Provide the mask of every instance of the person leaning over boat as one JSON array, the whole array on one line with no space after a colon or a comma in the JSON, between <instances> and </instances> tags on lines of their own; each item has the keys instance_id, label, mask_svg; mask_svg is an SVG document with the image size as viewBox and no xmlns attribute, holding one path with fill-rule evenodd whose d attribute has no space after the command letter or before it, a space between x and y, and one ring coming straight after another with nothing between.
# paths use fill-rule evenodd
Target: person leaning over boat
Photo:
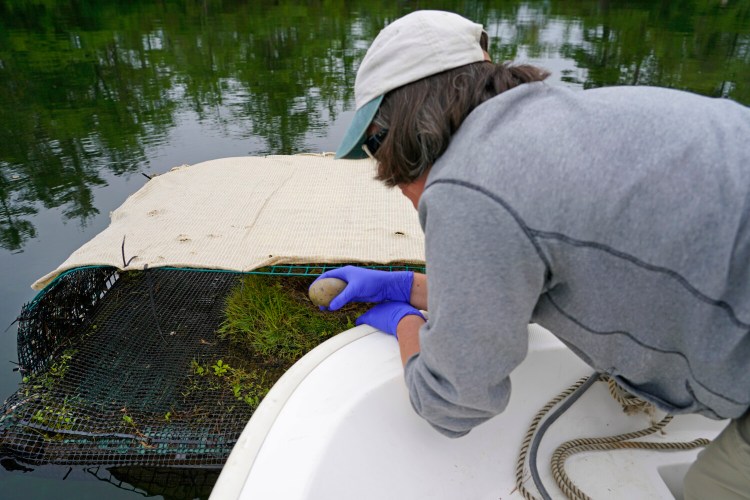
<instances>
[{"instance_id":1,"label":"person leaning over boat","mask_svg":"<svg viewBox=\"0 0 750 500\"><path fill-rule=\"evenodd\" d=\"M377 180L400 189L418 210L425 236L427 276L405 272L391 273L348 267L323 274L343 278L349 285L329 306L334 310L351 301L381 302L357 319L398 337L412 406L439 432L457 438L505 409L511 389L509 375L527 354L527 324L534 321L551 331L594 369L612 376L626 389L673 414L697 413L716 419L733 419L719 437L701 453L685 479L686 498L749 498L750 494L750 152L750 110L732 101L655 87L615 87L576 91L544 83L546 71L529 65L495 64L486 60L479 42L483 27L452 13L420 10L395 21L381 31L362 60L355 82L356 114L336 157L357 158L368 152L377 160Z\"/></svg>"}]
</instances>

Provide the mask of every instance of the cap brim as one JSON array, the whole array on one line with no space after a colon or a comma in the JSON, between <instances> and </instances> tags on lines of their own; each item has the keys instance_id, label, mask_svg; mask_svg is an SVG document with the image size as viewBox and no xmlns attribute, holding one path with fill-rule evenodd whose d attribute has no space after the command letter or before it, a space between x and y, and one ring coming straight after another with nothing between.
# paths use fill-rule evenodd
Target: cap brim
<instances>
[{"instance_id":1,"label":"cap brim","mask_svg":"<svg viewBox=\"0 0 750 500\"><path fill-rule=\"evenodd\" d=\"M357 110L351 123L335 155L335 159L358 159L365 158L368 156L361 147L364 143L367 130L379 108L384 96L382 95L375 98Z\"/></svg>"}]
</instances>

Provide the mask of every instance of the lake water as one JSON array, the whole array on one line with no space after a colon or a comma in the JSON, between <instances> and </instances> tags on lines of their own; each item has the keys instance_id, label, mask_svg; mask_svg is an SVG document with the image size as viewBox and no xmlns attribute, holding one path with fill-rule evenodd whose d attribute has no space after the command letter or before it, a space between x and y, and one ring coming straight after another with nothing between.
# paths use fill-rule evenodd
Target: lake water
<instances>
[{"instance_id":1,"label":"lake water","mask_svg":"<svg viewBox=\"0 0 750 500\"><path fill-rule=\"evenodd\" d=\"M750 104L750 1L715 0L677 1L447 1L423 2L352 1L206 1L0 0L0 329L0 398L14 393L21 378L12 364L17 361L14 318L35 293L28 286L108 225L109 213L146 182L144 175L159 174L173 167L221 157L334 151L352 115L355 71L371 40L386 23L417 8L449 9L483 24L491 39L491 55L495 61L512 60L540 65L551 71L550 83L580 89L620 84L667 86ZM146 495L182 498L178 491L139 489L107 482L107 474L76 471L72 473L8 471L1 468L0 498L133 498Z\"/></svg>"}]
</instances>

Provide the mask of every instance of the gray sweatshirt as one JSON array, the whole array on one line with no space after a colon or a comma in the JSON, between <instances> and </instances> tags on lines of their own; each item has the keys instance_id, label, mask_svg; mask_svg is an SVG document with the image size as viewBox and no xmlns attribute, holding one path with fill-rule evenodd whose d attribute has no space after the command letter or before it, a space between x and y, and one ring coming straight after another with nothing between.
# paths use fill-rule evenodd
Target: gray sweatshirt
<instances>
[{"instance_id":1,"label":"gray sweatshirt","mask_svg":"<svg viewBox=\"0 0 750 500\"><path fill-rule=\"evenodd\" d=\"M510 395L509 373L526 357L528 323L535 322L549 329L595 370L609 374L627 389L672 413L698 413L714 418L737 418L750 407L750 110L736 103L667 89L640 87L617 87L578 91L536 83L519 86L486 102L471 113L431 171L419 205L419 215L426 239L429 319L420 332L421 352L409 359L404 372L415 410L443 434L456 437L504 410Z\"/></svg>"}]
</instances>

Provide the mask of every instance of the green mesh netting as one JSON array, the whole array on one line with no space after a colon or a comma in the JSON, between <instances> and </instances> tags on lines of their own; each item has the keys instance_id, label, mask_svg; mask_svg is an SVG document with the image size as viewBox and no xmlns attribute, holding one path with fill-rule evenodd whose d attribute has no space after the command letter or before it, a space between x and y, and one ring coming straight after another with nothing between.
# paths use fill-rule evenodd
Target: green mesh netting
<instances>
[{"instance_id":1,"label":"green mesh netting","mask_svg":"<svg viewBox=\"0 0 750 500\"><path fill-rule=\"evenodd\" d=\"M224 319L225 298L243 280L242 274L218 271L161 269L122 273L108 267L88 267L71 271L57 279L24 308L19 318L18 341L19 360L24 380L18 391L5 402L0 419L0 455L28 465L107 466L115 469L137 466L147 471L167 467L175 470L189 468L220 469L260 400L244 391L261 380L269 387L291 363L263 356L222 339L216 332ZM318 274L334 266L279 266L255 271L259 274L309 277L302 289ZM226 365L243 373L242 387L223 384L219 377L226 374ZM369 266L403 270L409 266Z\"/></svg>"},{"instance_id":2,"label":"green mesh netting","mask_svg":"<svg viewBox=\"0 0 750 500\"><path fill-rule=\"evenodd\" d=\"M94 268L69 273L21 313L18 332L19 360L26 381L7 402L0 426L3 430L2 452L28 464L88 465L93 464L122 465L130 464L184 466L189 465L220 466L236 439L235 429L241 428L253 412L249 406L232 404L219 390L190 395L192 359L229 358L229 345L212 334L222 320L223 300L238 277L227 273L191 273L184 271L150 271L120 275L109 268Z\"/></svg>"}]
</instances>

